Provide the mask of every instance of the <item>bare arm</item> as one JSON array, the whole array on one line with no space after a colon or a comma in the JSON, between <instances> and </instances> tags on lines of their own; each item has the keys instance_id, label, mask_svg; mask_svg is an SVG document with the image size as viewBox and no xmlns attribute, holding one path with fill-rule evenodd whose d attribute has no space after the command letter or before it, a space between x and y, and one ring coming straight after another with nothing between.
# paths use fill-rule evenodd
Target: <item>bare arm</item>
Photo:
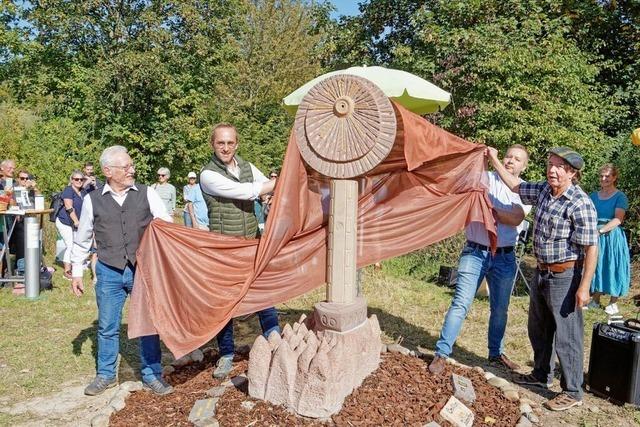
<instances>
[{"instance_id":1,"label":"bare arm","mask_svg":"<svg viewBox=\"0 0 640 427\"><path fill-rule=\"evenodd\" d=\"M511 209L506 209L494 208L495 215L498 222L508 225L513 226L517 226L524 220L525 214L522 206L516 204L512 204Z\"/></svg>"},{"instance_id":2,"label":"bare arm","mask_svg":"<svg viewBox=\"0 0 640 427\"><path fill-rule=\"evenodd\" d=\"M277 179L272 179L262 184L262 188L259 194L259 195L263 195L268 193L273 192L274 189L277 181Z\"/></svg>"},{"instance_id":3,"label":"bare arm","mask_svg":"<svg viewBox=\"0 0 640 427\"><path fill-rule=\"evenodd\" d=\"M79 224L79 220L75 211L75 210L71 212L70 211L69 216L74 226L77 227ZM63 199L64 206L65 210L72 209L73 207L73 203L72 199Z\"/></svg>"},{"instance_id":4,"label":"bare arm","mask_svg":"<svg viewBox=\"0 0 640 427\"><path fill-rule=\"evenodd\" d=\"M588 304L590 297L590 288L597 262L598 254L598 248L595 244L590 246L585 246L585 257L582 278L576 294L576 307L579 309Z\"/></svg>"},{"instance_id":5,"label":"bare arm","mask_svg":"<svg viewBox=\"0 0 640 427\"><path fill-rule=\"evenodd\" d=\"M623 223L626 211L620 208L615 209L615 217L598 230L602 233L606 233L614 229Z\"/></svg>"},{"instance_id":6,"label":"bare arm","mask_svg":"<svg viewBox=\"0 0 640 427\"><path fill-rule=\"evenodd\" d=\"M519 192L520 180L507 171L498 157L498 153L496 149L492 147L487 147L485 154L489 159L493 167L499 175L503 182L509 187L512 192L517 193Z\"/></svg>"}]
</instances>

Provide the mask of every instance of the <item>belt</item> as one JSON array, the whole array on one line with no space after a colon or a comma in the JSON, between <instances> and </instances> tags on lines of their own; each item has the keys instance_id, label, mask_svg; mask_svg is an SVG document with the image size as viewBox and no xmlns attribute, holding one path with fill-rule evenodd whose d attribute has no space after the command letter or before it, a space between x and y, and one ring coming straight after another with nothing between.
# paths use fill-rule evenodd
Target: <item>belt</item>
<instances>
[{"instance_id":1,"label":"belt","mask_svg":"<svg viewBox=\"0 0 640 427\"><path fill-rule=\"evenodd\" d=\"M492 248L471 241L467 241L467 246L486 251L490 251L491 249ZM500 247L496 249L496 253L501 253L501 254L513 252L514 248L514 246L507 246L505 247Z\"/></svg>"},{"instance_id":2,"label":"belt","mask_svg":"<svg viewBox=\"0 0 640 427\"><path fill-rule=\"evenodd\" d=\"M569 269L576 267L582 267L582 261L571 260L567 261L558 263L549 263L551 264L544 263L538 263L537 269L542 272L548 272L561 273Z\"/></svg>"}]
</instances>

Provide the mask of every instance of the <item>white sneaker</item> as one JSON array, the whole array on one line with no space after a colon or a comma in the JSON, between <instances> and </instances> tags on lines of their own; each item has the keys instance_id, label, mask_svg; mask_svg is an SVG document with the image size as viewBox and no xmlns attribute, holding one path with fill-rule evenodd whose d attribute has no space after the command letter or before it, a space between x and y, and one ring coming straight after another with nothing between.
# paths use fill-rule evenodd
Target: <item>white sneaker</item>
<instances>
[{"instance_id":1,"label":"white sneaker","mask_svg":"<svg viewBox=\"0 0 640 427\"><path fill-rule=\"evenodd\" d=\"M617 304L618 303L612 303L614 304L610 304L604 308L605 312L610 315L614 315L620 312L619 311Z\"/></svg>"}]
</instances>

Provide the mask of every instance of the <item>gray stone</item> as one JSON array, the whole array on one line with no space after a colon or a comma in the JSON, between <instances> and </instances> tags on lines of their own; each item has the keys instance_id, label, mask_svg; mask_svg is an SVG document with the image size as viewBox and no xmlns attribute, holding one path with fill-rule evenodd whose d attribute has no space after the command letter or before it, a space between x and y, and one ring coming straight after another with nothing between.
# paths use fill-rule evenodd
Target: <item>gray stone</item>
<instances>
[{"instance_id":1,"label":"gray stone","mask_svg":"<svg viewBox=\"0 0 640 427\"><path fill-rule=\"evenodd\" d=\"M219 423L217 419L215 418L207 418L209 419L199 420L193 423L195 427L219 427Z\"/></svg>"},{"instance_id":2,"label":"gray stone","mask_svg":"<svg viewBox=\"0 0 640 427\"><path fill-rule=\"evenodd\" d=\"M500 388L505 386L509 384L509 382L503 378L497 377L493 376L495 377L489 379L488 382L490 384L495 387Z\"/></svg>"},{"instance_id":3,"label":"gray stone","mask_svg":"<svg viewBox=\"0 0 640 427\"><path fill-rule=\"evenodd\" d=\"M207 390L206 394L209 398L210 397L216 398L222 396L226 390L226 387L222 386L217 386Z\"/></svg>"},{"instance_id":4,"label":"gray stone","mask_svg":"<svg viewBox=\"0 0 640 427\"><path fill-rule=\"evenodd\" d=\"M193 424L197 427L219 427L219 423L217 419L215 418L207 418L209 419L199 420L194 423Z\"/></svg>"},{"instance_id":5,"label":"gray stone","mask_svg":"<svg viewBox=\"0 0 640 427\"><path fill-rule=\"evenodd\" d=\"M422 426L425 427L440 427L442 426L438 423L434 421L432 421Z\"/></svg>"},{"instance_id":6,"label":"gray stone","mask_svg":"<svg viewBox=\"0 0 640 427\"><path fill-rule=\"evenodd\" d=\"M476 366L472 368L472 369L482 375L484 375L485 372L484 369L478 366Z\"/></svg>"},{"instance_id":7,"label":"gray stone","mask_svg":"<svg viewBox=\"0 0 640 427\"><path fill-rule=\"evenodd\" d=\"M190 354L187 354L178 359L174 360L171 364L173 367L181 367L187 365L192 362L192 360L190 356Z\"/></svg>"},{"instance_id":8,"label":"gray stone","mask_svg":"<svg viewBox=\"0 0 640 427\"><path fill-rule=\"evenodd\" d=\"M92 418L90 422L91 427L108 427L110 417L105 414L100 413Z\"/></svg>"},{"instance_id":9,"label":"gray stone","mask_svg":"<svg viewBox=\"0 0 640 427\"><path fill-rule=\"evenodd\" d=\"M476 396L475 391L471 380L465 377L456 374L452 374L451 377L452 382L454 391L454 396L459 399L466 402L471 403L475 402Z\"/></svg>"},{"instance_id":10,"label":"gray stone","mask_svg":"<svg viewBox=\"0 0 640 427\"><path fill-rule=\"evenodd\" d=\"M399 353L404 355L408 355L410 354L410 350L400 345L400 344L395 343L387 346L387 351L391 353Z\"/></svg>"},{"instance_id":11,"label":"gray stone","mask_svg":"<svg viewBox=\"0 0 640 427\"><path fill-rule=\"evenodd\" d=\"M204 356L203 352L199 349L196 349L190 354L190 358L195 362L201 362L204 360Z\"/></svg>"},{"instance_id":12,"label":"gray stone","mask_svg":"<svg viewBox=\"0 0 640 427\"><path fill-rule=\"evenodd\" d=\"M589 407L589 411L590 411L594 413L599 413L600 411L599 407L598 407L594 405Z\"/></svg>"},{"instance_id":13,"label":"gray stone","mask_svg":"<svg viewBox=\"0 0 640 427\"><path fill-rule=\"evenodd\" d=\"M516 423L516 427L532 427L532 424L530 420L525 416L521 416L517 424Z\"/></svg>"},{"instance_id":14,"label":"gray stone","mask_svg":"<svg viewBox=\"0 0 640 427\"><path fill-rule=\"evenodd\" d=\"M387 353L388 351L387 345L385 344L381 344L380 353Z\"/></svg>"},{"instance_id":15,"label":"gray stone","mask_svg":"<svg viewBox=\"0 0 640 427\"><path fill-rule=\"evenodd\" d=\"M174 366L170 365L166 366L165 366L162 371L163 376L166 376L171 374L176 371L175 370Z\"/></svg>"},{"instance_id":16,"label":"gray stone","mask_svg":"<svg viewBox=\"0 0 640 427\"><path fill-rule=\"evenodd\" d=\"M125 406L125 399L120 396L116 395L110 400L109 405L112 407L117 411L118 411L122 410Z\"/></svg>"},{"instance_id":17,"label":"gray stone","mask_svg":"<svg viewBox=\"0 0 640 427\"><path fill-rule=\"evenodd\" d=\"M452 395L440 412L440 414L443 418L451 423L456 427L470 427L473 425L474 415L472 411L468 408L459 400L454 396Z\"/></svg>"},{"instance_id":18,"label":"gray stone","mask_svg":"<svg viewBox=\"0 0 640 427\"><path fill-rule=\"evenodd\" d=\"M217 398L212 398L206 399L197 400L191 410L188 419L190 422L194 423L199 420L205 420L211 418L215 416L216 405L218 400Z\"/></svg>"},{"instance_id":19,"label":"gray stone","mask_svg":"<svg viewBox=\"0 0 640 427\"><path fill-rule=\"evenodd\" d=\"M532 410L531 412L529 412L522 415L526 416L532 423L536 424L540 422L539 418L536 415Z\"/></svg>"},{"instance_id":20,"label":"gray stone","mask_svg":"<svg viewBox=\"0 0 640 427\"><path fill-rule=\"evenodd\" d=\"M517 391L513 390L509 390L503 393L505 397L506 398L511 401L515 401L514 402L519 400L519 394Z\"/></svg>"},{"instance_id":21,"label":"gray stone","mask_svg":"<svg viewBox=\"0 0 640 427\"><path fill-rule=\"evenodd\" d=\"M142 389L143 387L142 382L138 381L126 381L120 385L120 390L123 390L129 392L138 391Z\"/></svg>"},{"instance_id":22,"label":"gray stone","mask_svg":"<svg viewBox=\"0 0 640 427\"><path fill-rule=\"evenodd\" d=\"M521 403L519 409L521 413L521 414L525 414L529 413L533 411L532 407L527 403Z\"/></svg>"},{"instance_id":23,"label":"gray stone","mask_svg":"<svg viewBox=\"0 0 640 427\"><path fill-rule=\"evenodd\" d=\"M241 407L246 410L249 411L251 411L255 406L255 402L248 401L244 401L241 403Z\"/></svg>"},{"instance_id":24,"label":"gray stone","mask_svg":"<svg viewBox=\"0 0 640 427\"><path fill-rule=\"evenodd\" d=\"M488 380L492 380L490 379L497 377L494 374L488 371L487 370L484 374L485 380L490 381Z\"/></svg>"}]
</instances>

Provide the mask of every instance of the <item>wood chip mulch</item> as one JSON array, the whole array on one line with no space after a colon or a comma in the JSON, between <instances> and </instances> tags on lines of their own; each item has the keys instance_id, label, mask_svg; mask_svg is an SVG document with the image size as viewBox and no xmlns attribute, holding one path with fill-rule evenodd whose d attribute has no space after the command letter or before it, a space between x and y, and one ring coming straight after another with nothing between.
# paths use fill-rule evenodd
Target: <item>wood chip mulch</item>
<instances>
[{"instance_id":1,"label":"wood chip mulch","mask_svg":"<svg viewBox=\"0 0 640 427\"><path fill-rule=\"evenodd\" d=\"M448 365L442 374L434 377L427 369L428 363L419 358L393 353L385 353L378 370L368 377L361 386L345 400L342 410L328 420L315 420L299 417L282 407L248 397L246 384L239 388L229 387L218 401L215 416L222 427L231 426L366 426L392 425L421 426L433 420L444 426L452 425L439 416L439 412L453 393L450 377L452 372L463 375L472 380L477 397L471 408L475 415L474 426L515 426L520 416L518 403L507 400L498 389L488 384L479 372ZM122 427L134 425L165 426L192 426L187 417L196 400L208 398L206 391L222 383L211 376L216 356L207 353L204 361L179 368L166 379L176 388L173 394L161 398L144 391L134 392L127 399L125 408L111 416L109 426ZM236 364L231 376L247 372L246 354ZM256 404L249 410L240 406L245 400Z\"/></svg>"}]
</instances>

